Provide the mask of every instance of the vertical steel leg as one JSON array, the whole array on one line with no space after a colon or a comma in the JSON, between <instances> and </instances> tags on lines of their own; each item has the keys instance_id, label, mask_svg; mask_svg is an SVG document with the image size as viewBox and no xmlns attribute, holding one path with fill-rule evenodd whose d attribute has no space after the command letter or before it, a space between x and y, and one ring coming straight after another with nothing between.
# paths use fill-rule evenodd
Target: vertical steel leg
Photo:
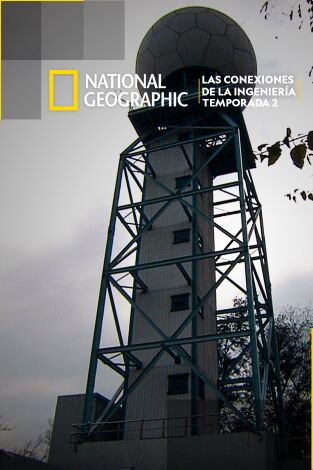
<instances>
[{"instance_id":1,"label":"vertical steel leg","mask_svg":"<svg viewBox=\"0 0 313 470\"><path fill-rule=\"evenodd\" d=\"M108 281L108 276L107 272L111 258L116 222L116 214L120 193L124 163L123 153L120 157L117 176L114 196L108 231L108 235L102 274L98 302L95 326L94 330L89 367L83 416L83 422L85 425L84 434L89 433L89 424L91 420L92 405L95 383L98 359L97 355L100 344L104 311Z\"/></svg>"},{"instance_id":2,"label":"vertical steel leg","mask_svg":"<svg viewBox=\"0 0 313 470\"><path fill-rule=\"evenodd\" d=\"M240 203L244 256L245 272L247 295L247 303L249 319L250 339L250 344L252 360L253 385L256 419L256 425L258 429L261 429L263 425L263 417L261 393L261 386L258 351L256 325L255 321L254 304L253 285L251 264L247 226L245 197L243 171L241 150L240 133L239 129L237 127L234 131L235 152L239 184Z\"/></svg>"}]
</instances>

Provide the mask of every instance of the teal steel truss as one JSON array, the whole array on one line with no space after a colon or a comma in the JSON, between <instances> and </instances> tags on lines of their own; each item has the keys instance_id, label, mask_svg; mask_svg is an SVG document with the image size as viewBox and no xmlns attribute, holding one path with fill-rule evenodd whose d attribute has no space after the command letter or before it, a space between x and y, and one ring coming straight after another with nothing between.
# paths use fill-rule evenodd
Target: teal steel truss
<instances>
[{"instance_id":1,"label":"teal steel truss","mask_svg":"<svg viewBox=\"0 0 313 470\"><path fill-rule=\"evenodd\" d=\"M170 355L174 363L188 363L194 376L202 380L218 397L222 409L241 423L243 428L257 431L263 429L268 402L275 407L281 433L284 426L280 372L275 330L270 282L261 206L255 188L247 160L243 155L243 139L247 139L242 126L227 114L219 113L219 125L211 126L202 120L185 122L180 126L176 125L160 127L152 139L140 137L122 153L120 157L107 241L88 376L81 439L87 439L95 433L100 423L107 422L126 404L128 397L164 355ZM186 267L205 259L214 259L216 276L214 285L208 285L206 293L192 305L191 311L172 335L168 336L136 302L136 292L146 292L149 288L142 279L143 271L171 265L175 266L188 286L196 292L195 282ZM201 220L214 229L216 241L222 235L224 245L208 252L193 252L189 255L140 263L138 259L141 237L174 202L178 201L189 221ZM187 161L191 174L182 187L176 190L171 189L159 180L151 161L151 154L174 147L179 148ZM221 286L230 285L243 300L240 304L218 305L216 313L216 332L205 335L184 334L213 293L218 295ZM222 352L228 347L228 364L224 365L217 382L213 383L200 369L186 346L214 341ZM118 376L120 384L106 407L93 423L91 417L96 377L102 367L108 368ZM134 309L156 332L158 340L135 344L127 338L129 320ZM213 178L213 184L206 187L198 185L199 176L226 151L233 162L233 169L225 176ZM187 148L190 143L207 148L207 160L196 168ZM210 217L197 206L197 198L206 193L213 194L214 217ZM166 195L147 200L144 195L145 183L149 180L162 187ZM109 337L102 345L104 315L110 316L115 342L108 347ZM182 129L192 132L187 139L164 145L164 136L174 135ZM155 354L148 364L143 364L136 353L150 349ZM128 383L127 374L131 367L140 372L132 384ZM147 206L156 206L157 210L151 218ZM192 237L195 245L196 230L192 229ZM241 274L237 279L236 270L239 266Z\"/></svg>"}]
</instances>

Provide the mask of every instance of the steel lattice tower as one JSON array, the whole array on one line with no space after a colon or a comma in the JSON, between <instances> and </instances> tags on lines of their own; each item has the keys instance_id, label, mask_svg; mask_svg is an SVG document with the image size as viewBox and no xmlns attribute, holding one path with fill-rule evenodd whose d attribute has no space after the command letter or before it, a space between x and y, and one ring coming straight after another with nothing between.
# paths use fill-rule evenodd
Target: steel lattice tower
<instances>
[{"instance_id":1,"label":"steel lattice tower","mask_svg":"<svg viewBox=\"0 0 313 470\"><path fill-rule=\"evenodd\" d=\"M220 425L219 420L237 422L243 429L262 430L269 396L276 410L281 431L283 427L283 408L270 281L261 207L250 172L255 166L249 138L241 110L235 109L209 109L199 104L198 85L199 76L210 72L246 74L256 74L256 65L253 49L244 32L229 17L205 8L196 7L179 10L164 17L147 33L137 57L137 73L161 73L169 89L189 90L188 108L158 106L129 111L129 117L139 136L120 156L107 242L89 370L81 438L87 439L118 414L127 422L169 419L174 416L190 416L191 432L201 433L201 416L221 416L211 424L210 433ZM93 423L91 414L98 364L100 368L108 367L120 377L120 385L106 407ZM148 60L147 49L163 48L168 30L176 30L180 46L180 62L170 51L165 63ZM224 21L224 35L234 48L229 62L221 66L220 56L227 55L221 42L221 49L216 57L206 55L222 21ZM108 346L102 344L104 312L114 326L116 343ZM202 21L207 25L208 42L200 59L184 45L186 31L195 51L203 46ZM217 350L224 351L227 346L231 361L218 373ZM224 288L228 284L244 301L234 304ZM246 48L245 62L235 53ZM129 430L126 423L122 431L126 437Z\"/></svg>"}]
</instances>

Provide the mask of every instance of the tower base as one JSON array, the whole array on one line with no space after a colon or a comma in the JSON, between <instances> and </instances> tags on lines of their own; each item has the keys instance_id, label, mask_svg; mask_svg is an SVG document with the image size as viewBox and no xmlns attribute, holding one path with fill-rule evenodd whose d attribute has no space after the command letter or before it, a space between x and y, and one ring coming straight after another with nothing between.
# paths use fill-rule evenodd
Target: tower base
<instances>
[{"instance_id":1,"label":"tower base","mask_svg":"<svg viewBox=\"0 0 313 470\"><path fill-rule=\"evenodd\" d=\"M96 470L100 469L105 470L187 470L193 468L204 470L211 468L215 470L248 470L252 468L256 470L278 470L279 466L276 456L275 438L273 434L266 432L259 433L243 432L194 436L189 435L181 437L151 438L110 440L112 436L108 440L92 442L87 441L75 446L70 443L70 435L73 430L72 424L80 420L83 403L83 395L73 395L71 396L59 397L53 431L49 463L65 470ZM95 396L93 409L101 407L101 399ZM102 406L105 406L105 400L102 400Z\"/></svg>"}]
</instances>

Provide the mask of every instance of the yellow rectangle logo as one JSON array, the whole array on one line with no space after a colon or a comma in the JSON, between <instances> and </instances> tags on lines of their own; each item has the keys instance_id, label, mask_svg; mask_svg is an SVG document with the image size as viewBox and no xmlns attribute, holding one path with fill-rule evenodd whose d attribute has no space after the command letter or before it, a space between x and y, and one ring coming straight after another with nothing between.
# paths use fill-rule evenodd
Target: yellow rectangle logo
<instances>
[{"instance_id":1,"label":"yellow rectangle logo","mask_svg":"<svg viewBox=\"0 0 313 470\"><path fill-rule=\"evenodd\" d=\"M78 111L78 70L49 70L49 111ZM72 105L56 105L55 102L54 83L56 75L72 75L73 79L73 84Z\"/></svg>"}]
</instances>

